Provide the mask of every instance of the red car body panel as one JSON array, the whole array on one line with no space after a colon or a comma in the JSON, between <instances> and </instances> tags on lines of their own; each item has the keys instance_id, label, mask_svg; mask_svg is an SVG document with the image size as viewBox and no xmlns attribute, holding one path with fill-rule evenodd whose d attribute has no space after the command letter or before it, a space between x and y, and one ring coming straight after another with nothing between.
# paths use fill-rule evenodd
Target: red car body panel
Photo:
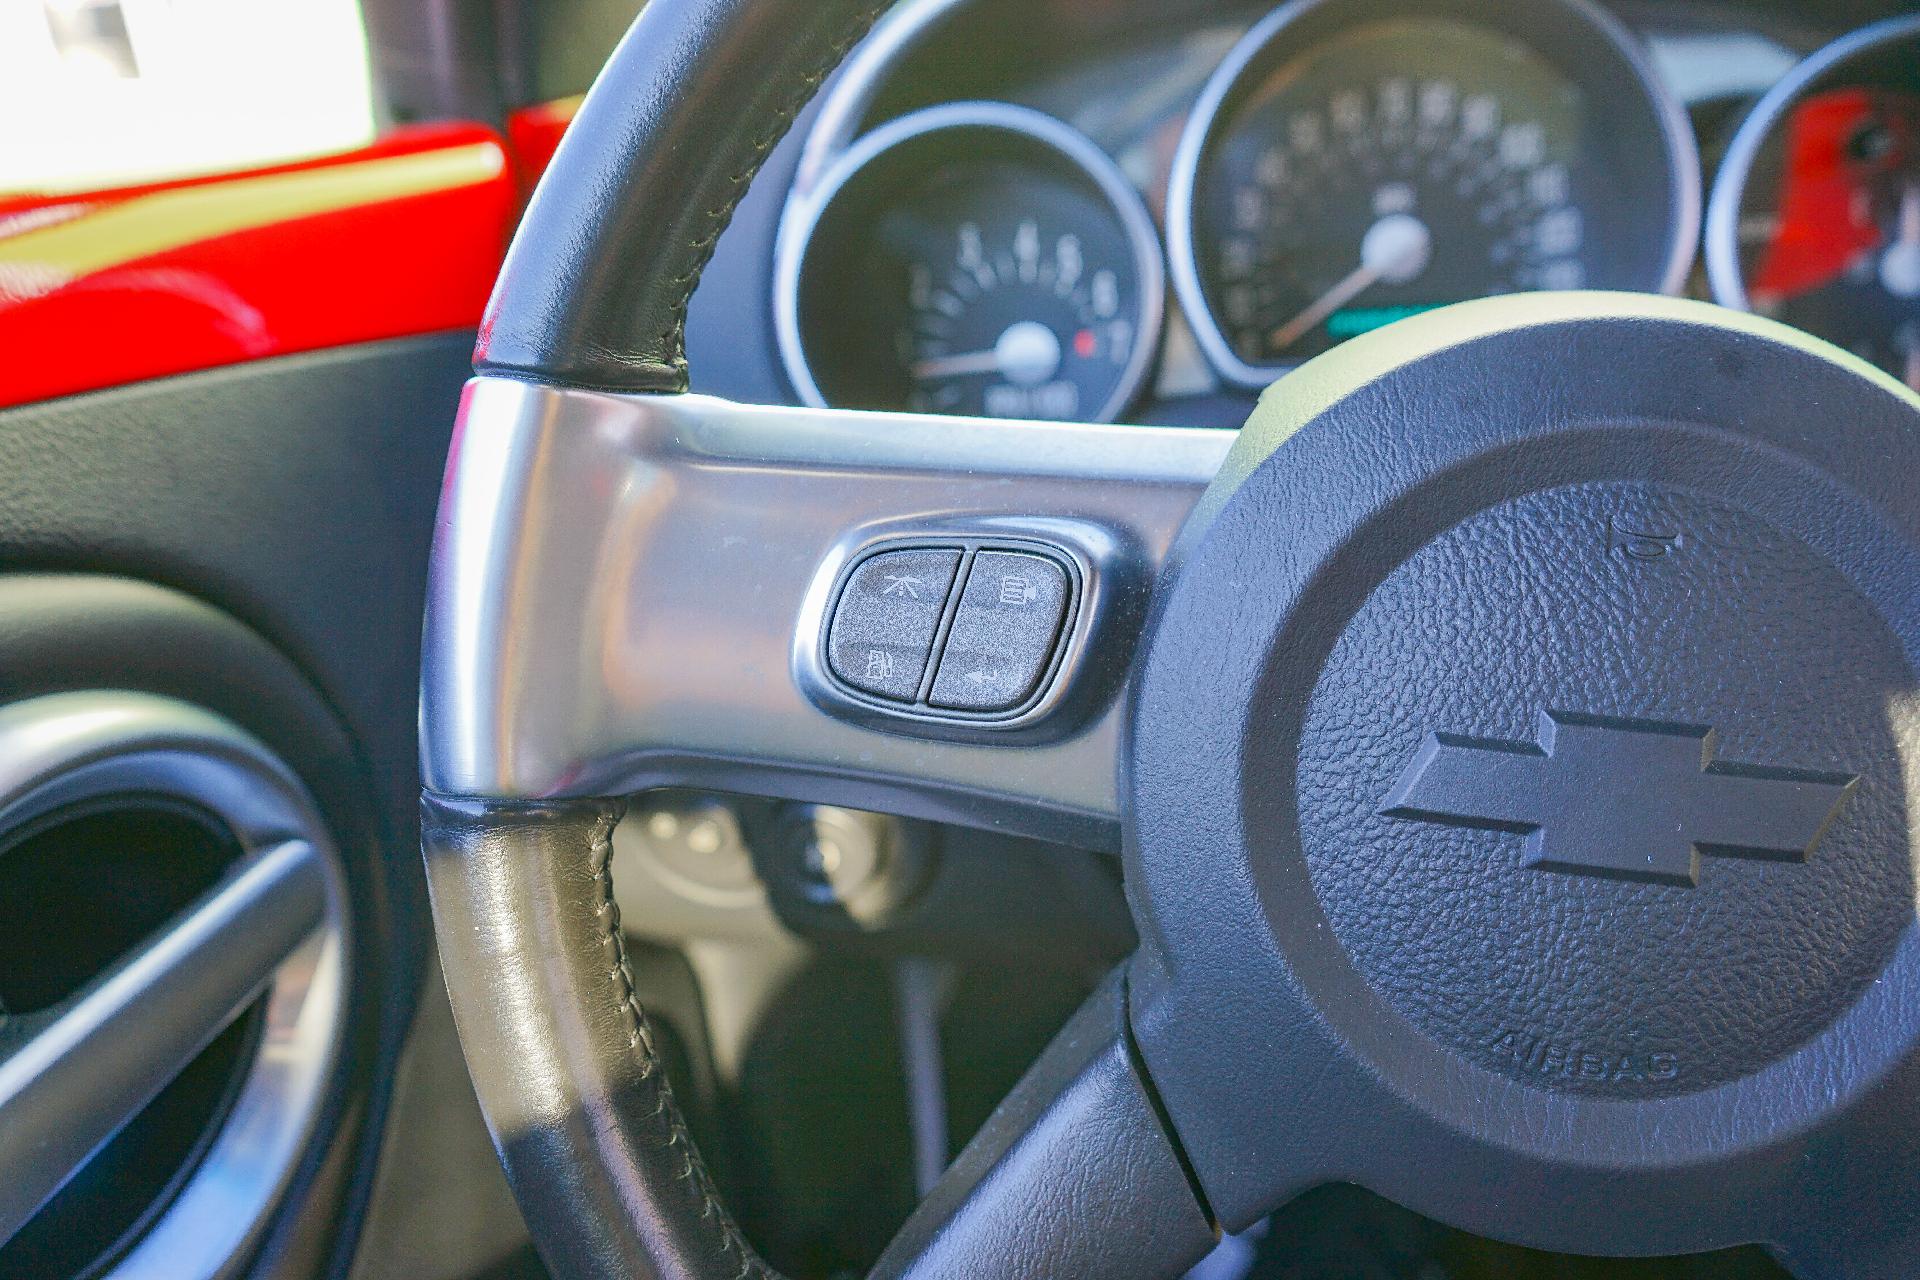
<instances>
[{"instance_id":1,"label":"red car body panel","mask_svg":"<svg viewBox=\"0 0 1920 1280\"><path fill-rule=\"evenodd\" d=\"M0 407L253 359L371 340L472 327L476 325L521 204L517 167L499 133L474 123L405 128L360 151L271 168L75 195L0 197Z\"/></svg>"},{"instance_id":2,"label":"red car body panel","mask_svg":"<svg viewBox=\"0 0 1920 1280\"><path fill-rule=\"evenodd\" d=\"M583 94L522 107L510 112L506 120L506 136L523 181L525 190L529 193L550 162L563 136L583 101Z\"/></svg>"},{"instance_id":3,"label":"red car body panel","mask_svg":"<svg viewBox=\"0 0 1920 1280\"><path fill-rule=\"evenodd\" d=\"M1755 266L1749 290L1756 302L1770 303L1829 285L1884 242L1884 235L1868 196L1871 185L1907 165L1916 142L1904 131L1920 114L1909 105L1896 110L1863 88L1845 88L1816 95L1795 107L1786 128L1784 166L1778 198L1779 224ZM1879 158L1866 161L1851 154L1849 142L1864 124L1876 119L1897 127L1893 146Z\"/></svg>"}]
</instances>

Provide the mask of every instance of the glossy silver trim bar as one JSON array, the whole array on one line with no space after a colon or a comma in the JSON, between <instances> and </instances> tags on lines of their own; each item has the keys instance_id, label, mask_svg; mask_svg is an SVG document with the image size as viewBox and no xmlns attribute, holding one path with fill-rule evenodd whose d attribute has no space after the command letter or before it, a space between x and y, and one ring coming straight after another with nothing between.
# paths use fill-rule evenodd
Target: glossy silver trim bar
<instances>
[{"instance_id":1,"label":"glossy silver trim bar","mask_svg":"<svg viewBox=\"0 0 1920 1280\"><path fill-rule=\"evenodd\" d=\"M1172 539L1232 445L1234 432L1004 421L748 406L702 396L621 395L555 388L489 375L468 384L443 496L429 590L423 682L423 776L441 794L507 799L620 794L668 784L746 791L1008 829L1104 848L1117 842L1118 694L1136 620ZM868 538L982 522L1041 531L1058 524L1101 531L1113 550L1105 563L1131 594L1089 665L1107 669L1103 695L1066 736L1007 745L934 740L833 718L809 699L796 672L795 636L814 626L821 572Z\"/></svg>"}]
</instances>

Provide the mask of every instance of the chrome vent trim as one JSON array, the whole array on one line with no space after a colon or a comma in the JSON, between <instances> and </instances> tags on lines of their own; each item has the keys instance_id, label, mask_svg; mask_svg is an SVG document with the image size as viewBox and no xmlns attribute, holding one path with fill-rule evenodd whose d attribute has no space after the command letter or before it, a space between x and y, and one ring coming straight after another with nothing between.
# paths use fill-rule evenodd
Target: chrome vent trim
<instances>
[{"instance_id":1,"label":"chrome vent trim","mask_svg":"<svg viewBox=\"0 0 1920 1280\"><path fill-rule=\"evenodd\" d=\"M237 1015L264 997L263 1033L229 1108L198 1162L145 1231L104 1274L117 1280L148 1276L182 1280L230 1274L258 1242L308 1143L338 1051L345 996L343 966L348 937L346 885L340 859L315 805L295 775L264 745L227 720L190 704L145 694L101 690L47 695L0 708L0 836L74 805L118 798L165 798L193 806L227 827L242 853L223 880L168 925L52 1011L9 1019L0 1033L0 1242L12 1236L90 1156Z\"/></svg>"}]
</instances>

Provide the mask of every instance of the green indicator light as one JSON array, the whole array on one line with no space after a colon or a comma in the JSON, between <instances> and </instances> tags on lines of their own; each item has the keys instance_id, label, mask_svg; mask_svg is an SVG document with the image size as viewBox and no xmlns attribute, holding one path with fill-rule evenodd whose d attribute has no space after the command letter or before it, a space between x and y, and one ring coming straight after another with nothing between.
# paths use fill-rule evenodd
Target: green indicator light
<instances>
[{"instance_id":1,"label":"green indicator light","mask_svg":"<svg viewBox=\"0 0 1920 1280\"><path fill-rule=\"evenodd\" d=\"M1338 339L1353 337L1448 304L1444 303L1348 309L1337 311L1328 317L1326 324L1329 336Z\"/></svg>"}]
</instances>

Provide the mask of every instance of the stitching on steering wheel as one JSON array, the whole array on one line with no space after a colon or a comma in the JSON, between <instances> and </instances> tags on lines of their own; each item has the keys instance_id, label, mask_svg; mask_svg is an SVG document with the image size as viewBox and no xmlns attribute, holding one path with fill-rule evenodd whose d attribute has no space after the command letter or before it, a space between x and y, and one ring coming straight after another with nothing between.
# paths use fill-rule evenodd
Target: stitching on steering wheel
<instances>
[{"instance_id":1,"label":"stitching on steering wheel","mask_svg":"<svg viewBox=\"0 0 1920 1280\"><path fill-rule=\"evenodd\" d=\"M659 344L684 391L686 385L685 320L693 292L718 242L754 177L800 111L810 102L822 82L839 66L852 46L859 41L894 0L882 0L861 10L849 24L845 35L828 47L817 66L803 77L795 92L778 109L761 138L753 144L743 164L729 179L726 199L706 213L707 231L690 246L687 270L671 279L677 297Z\"/></svg>"},{"instance_id":2,"label":"stitching on steering wheel","mask_svg":"<svg viewBox=\"0 0 1920 1280\"><path fill-rule=\"evenodd\" d=\"M625 801L610 801L596 820L589 836L589 864L598 892L595 914L602 931L602 948L609 965L608 977L614 983L628 1033L628 1048L640 1051L644 1079L653 1075L657 1062L649 1023L638 1001L620 930L620 912L613 895L610 863L613 850L612 833L626 811Z\"/></svg>"},{"instance_id":3,"label":"stitching on steering wheel","mask_svg":"<svg viewBox=\"0 0 1920 1280\"><path fill-rule=\"evenodd\" d=\"M702 1220L713 1225L719 1256L738 1261L733 1280L780 1280L753 1250L719 1200L718 1193L692 1141L657 1053L650 1021L638 997L620 926L621 917L612 884L613 833L628 808L623 800L607 801L590 831L588 843L589 869L597 888L596 917L602 931L601 946L609 967L608 977L628 1033L628 1048L634 1052L640 1071L640 1080L652 1083L656 1095L650 1119L662 1119L667 1126L667 1145L681 1157L680 1179L691 1183L700 1199Z\"/></svg>"}]
</instances>

